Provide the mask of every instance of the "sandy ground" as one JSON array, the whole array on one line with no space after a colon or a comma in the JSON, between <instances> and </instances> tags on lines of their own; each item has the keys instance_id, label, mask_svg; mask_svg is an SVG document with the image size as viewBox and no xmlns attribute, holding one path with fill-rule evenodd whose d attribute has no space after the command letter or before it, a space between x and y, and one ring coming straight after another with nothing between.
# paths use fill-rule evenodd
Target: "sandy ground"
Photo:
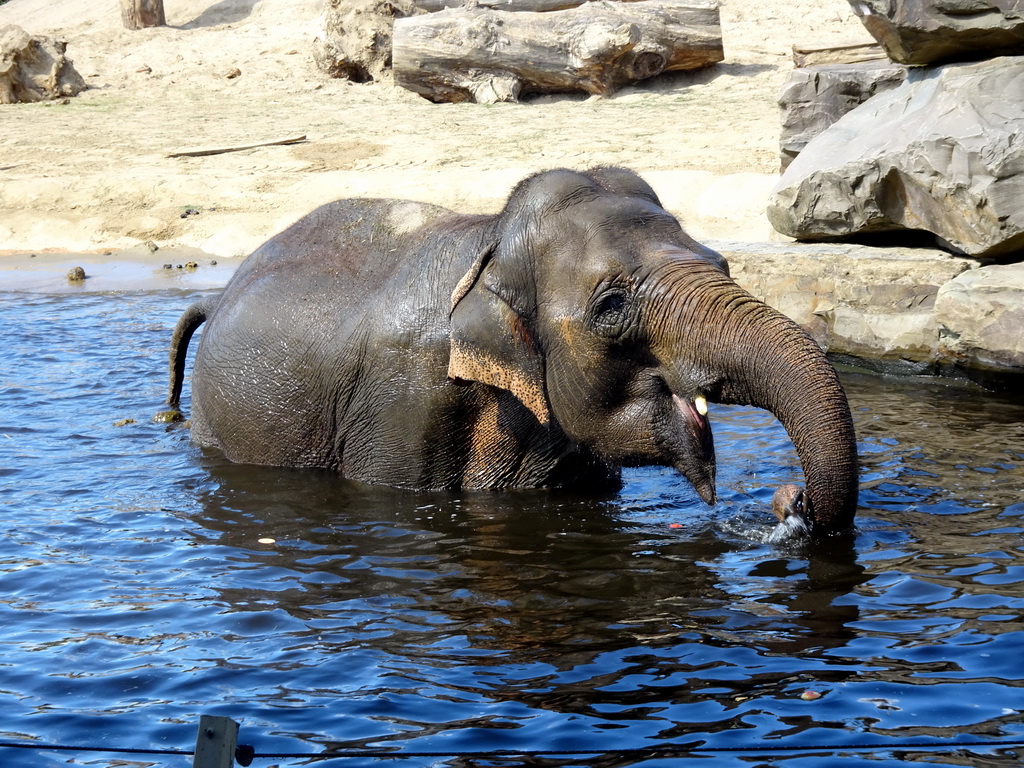
<instances>
[{"instance_id":1,"label":"sandy ground","mask_svg":"<svg viewBox=\"0 0 1024 768\"><path fill-rule=\"evenodd\" d=\"M397 197L430 201L469 212L497 211L511 186L528 173L546 168L615 164L639 170L697 238L756 241L775 238L763 213L766 197L777 178L779 120L775 96L790 70L793 43L839 43L870 40L845 0L723 0L721 10L726 62L707 70L663 76L605 99L567 96L537 98L523 104L436 105L391 84L358 85L325 77L313 65L311 52L321 13L319 0L164 0L169 27L131 32L122 28L117 0L12 0L0 8L0 26L14 22L33 34L55 35L68 41L68 54L91 88L65 103L0 106L0 251L95 251L135 248L150 240L163 247L194 248L217 257L245 255L276 231L323 202L347 196ZM306 143L194 158L168 158L167 150L241 144L305 134ZM189 207L200 213L182 218ZM242 76L225 77L235 67Z\"/></svg>"}]
</instances>

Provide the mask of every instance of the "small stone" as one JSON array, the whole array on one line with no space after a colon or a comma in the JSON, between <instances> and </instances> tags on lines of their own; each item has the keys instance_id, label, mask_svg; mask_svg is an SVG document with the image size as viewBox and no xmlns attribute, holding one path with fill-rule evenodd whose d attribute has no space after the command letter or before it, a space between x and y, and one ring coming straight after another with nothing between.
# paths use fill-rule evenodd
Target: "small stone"
<instances>
[{"instance_id":1,"label":"small stone","mask_svg":"<svg viewBox=\"0 0 1024 768\"><path fill-rule=\"evenodd\" d=\"M198 264L193 261L185 263L184 268L189 271L194 271L198 268Z\"/></svg>"},{"instance_id":2,"label":"small stone","mask_svg":"<svg viewBox=\"0 0 1024 768\"><path fill-rule=\"evenodd\" d=\"M823 694L813 690L808 689L801 693L800 698L805 701L814 701L822 698Z\"/></svg>"},{"instance_id":3,"label":"small stone","mask_svg":"<svg viewBox=\"0 0 1024 768\"><path fill-rule=\"evenodd\" d=\"M125 418L113 422L113 426L117 427L121 427L136 423L133 418Z\"/></svg>"},{"instance_id":4,"label":"small stone","mask_svg":"<svg viewBox=\"0 0 1024 768\"><path fill-rule=\"evenodd\" d=\"M231 68L225 75L225 79L232 79L240 77L241 73L240 69L236 68Z\"/></svg>"},{"instance_id":5,"label":"small stone","mask_svg":"<svg viewBox=\"0 0 1024 768\"><path fill-rule=\"evenodd\" d=\"M68 281L75 282L84 281L87 276L84 269L80 266L76 266L68 271L67 276Z\"/></svg>"},{"instance_id":6,"label":"small stone","mask_svg":"<svg viewBox=\"0 0 1024 768\"><path fill-rule=\"evenodd\" d=\"M154 241L150 240L144 243L150 252L156 252L160 248Z\"/></svg>"}]
</instances>

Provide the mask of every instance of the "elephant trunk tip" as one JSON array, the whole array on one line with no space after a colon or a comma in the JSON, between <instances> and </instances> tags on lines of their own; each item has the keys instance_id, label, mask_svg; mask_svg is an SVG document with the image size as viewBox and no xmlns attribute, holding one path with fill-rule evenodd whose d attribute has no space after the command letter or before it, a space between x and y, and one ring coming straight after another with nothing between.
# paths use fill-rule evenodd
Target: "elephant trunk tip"
<instances>
[{"instance_id":1,"label":"elephant trunk tip","mask_svg":"<svg viewBox=\"0 0 1024 768\"><path fill-rule=\"evenodd\" d=\"M813 523L810 501L806 492L803 488L793 484L786 484L777 489L772 500L772 511L779 521L768 538L771 543L779 543L796 539L805 538L810 535Z\"/></svg>"},{"instance_id":2,"label":"elephant trunk tip","mask_svg":"<svg viewBox=\"0 0 1024 768\"><path fill-rule=\"evenodd\" d=\"M852 530L852 513L850 525L844 526L831 525L833 520L818 520L815 514L815 508L807 490L795 484L786 484L776 489L772 501L772 511L779 522L768 539L774 543L813 536L818 537L848 533Z\"/></svg>"}]
</instances>

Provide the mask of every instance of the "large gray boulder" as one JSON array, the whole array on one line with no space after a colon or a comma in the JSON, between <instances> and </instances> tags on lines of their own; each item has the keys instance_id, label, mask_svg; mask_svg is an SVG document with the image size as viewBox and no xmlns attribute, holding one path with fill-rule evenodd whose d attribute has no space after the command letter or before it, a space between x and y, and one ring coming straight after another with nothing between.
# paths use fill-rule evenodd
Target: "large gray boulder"
<instances>
[{"instance_id":1,"label":"large gray boulder","mask_svg":"<svg viewBox=\"0 0 1024 768\"><path fill-rule=\"evenodd\" d=\"M1018 0L850 0L851 6L869 32L882 46L893 61L913 65L921 65L947 61L1024 54L1024 5Z\"/></svg>"},{"instance_id":2,"label":"large gray boulder","mask_svg":"<svg viewBox=\"0 0 1024 768\"><path fill-rule=\"evenodd\" d=\"M962 369L980 369L1000 372L1024 370L1024 264L993 265L965 272L941 287L936 298L935 313L939 326L939 354L941 362Z\"/></svg>"},{"instance_id":3,"label":"large gray boulder","mask_svg":"<svg viewBox=\"0 0 1024 768\"><path fill-rule=\"evenodd\" d=\"M799 239L828 239L875 232L922 230L935 234L941 244L954 251L980 258L1011 258L1024 248L1024 57L1004 57L978 63L909 70L905 83L866 101L812 140L786 170L768 201L767 216L778 232Z\"/></svg>"},{"instance_id":4,"label":"large gray boulder","mask_svg":"<svg viewBox=\"0 0 1024 768\"><path fill-rule=\"evenodd\" d=\"M884 60L854 63L810 66L794 69L779 93L778 101L781 115L780 154L781 170L785 170L810 140L872 96L898 86L906 78L906 67Z\"/></svg>"},{"instance_id":5,"label":"large gray boulder","mask_svg":"<svg viewBox=\"0 0 1024 768\"><path fill-rule=\"evenodd\" d=\"M29 35L24 29L15 25L0 26L0 104L41 101L74 96L86 88L86 84L69 59L65 56L66 42L46 37Z\"/></svg>"}]
</instances>

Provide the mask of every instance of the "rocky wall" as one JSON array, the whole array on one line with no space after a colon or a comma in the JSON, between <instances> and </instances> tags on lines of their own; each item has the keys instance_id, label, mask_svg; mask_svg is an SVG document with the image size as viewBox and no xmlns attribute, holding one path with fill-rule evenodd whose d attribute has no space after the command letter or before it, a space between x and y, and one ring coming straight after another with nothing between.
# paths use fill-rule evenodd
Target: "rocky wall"
<instances>
[{"instance_id":1,"label":"rocky wall","mask_svg":"<svg viewBox=\"0 0 1024 768\"><path fill-rule=\"evenodd\" d=\"M1024 374L1024 264L982 266L978 261L931 249L909 248L880 248L851 244L713 242L708 244L727 258L733 278L744 288L801 324L830 354L858 358L869 367L900 373L952 373L987 380L992 374L1012 376Z\"/></svg>"}]
</instances>

